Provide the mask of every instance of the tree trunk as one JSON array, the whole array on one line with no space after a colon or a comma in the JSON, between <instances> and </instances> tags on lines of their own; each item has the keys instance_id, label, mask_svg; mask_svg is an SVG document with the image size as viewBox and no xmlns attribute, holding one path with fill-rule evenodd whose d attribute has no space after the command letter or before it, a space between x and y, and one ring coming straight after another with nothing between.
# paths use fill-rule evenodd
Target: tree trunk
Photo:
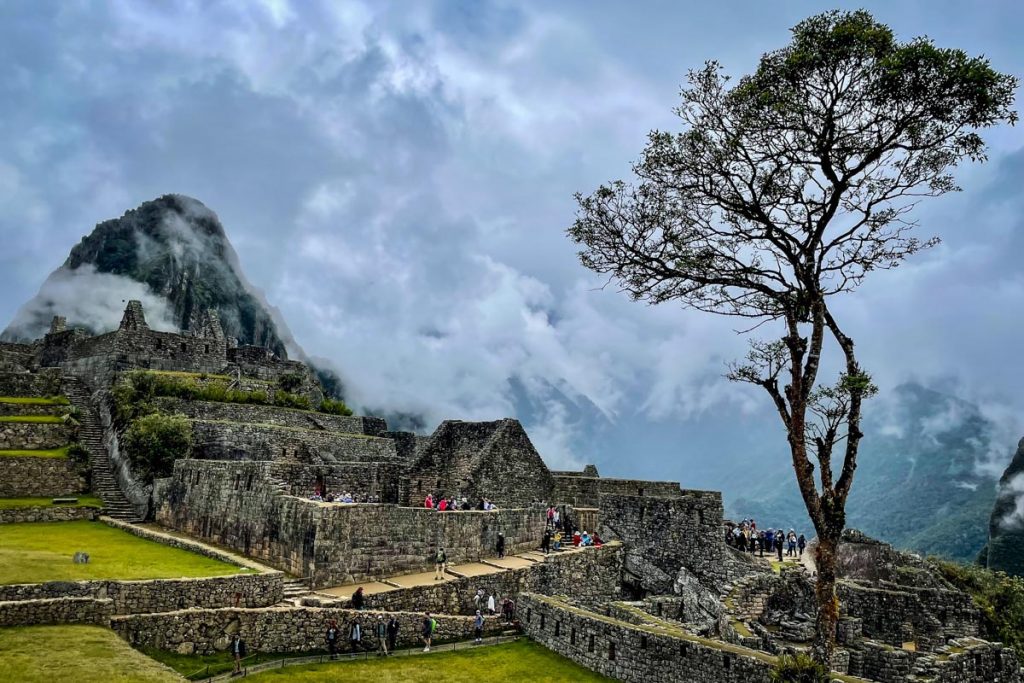
<instances>
[{"instance_id":1,"label":"tree trunk","mask_svg":"<svg viewBox=\"0 0 1024 683\"><path fill-rule=\"evenodd\" d=\"M835 649L836 633L839 616L839 602L836 592L836 572L838 543L841 532L830 529L823 533L819 533L815 556L817 577L815 589L818 607L814 648L814 658L831 670L832 659Z\"/></svg>"}]
</instances>

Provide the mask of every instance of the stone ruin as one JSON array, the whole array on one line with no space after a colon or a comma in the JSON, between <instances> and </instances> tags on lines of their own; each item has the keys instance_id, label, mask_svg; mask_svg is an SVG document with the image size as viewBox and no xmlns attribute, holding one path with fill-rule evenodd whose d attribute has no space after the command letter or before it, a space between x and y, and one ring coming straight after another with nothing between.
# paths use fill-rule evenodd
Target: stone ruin
<instances>
[{"instance_id":1,"label":"stone ruin","mask_svg":"<svg viewBox=\"0 0 1024 683\"><path fill-rule=\"evenodd\" d=\"M132 612L116 619L115 628L133 643L200 652L227 640L211 623L248 633L267 652L301 648L318 634L323 614L349 606L318 591L430 570L435 549L445 547L451 563L494 562L499 532L509 554L535 552L545 531L545 505L553 504L579 528L596 532L609 544L600 550L531 560L537 565L488 578L493 591L516 597L521 628L530 638L594 670L626 681L768 681L776 654L808 649L814 623L814 575L802 566L773 572L767 563L725 545L721 494L682 489L679 483L605 478L591 464L581 471L550 471L518 420L504 419L486 422L443 421L430 436L391 430L380 417L339 415L265 405L155 397L155 409L187 418L194 438L191 457L175 461L170 477L140 481L119 443L124 427L112 419L111 389L128 371L147 371L229 379L238 388L283 386L318 405L324 394L313 372L304 364L226 338L215 313L200 314L184 334L150 330L140 303L131 301L116 331L93 336L56 317L47 335L29 344L0 344L0 396L67 394L80 415L92 485L113 517L153 520L170 530L225 548L291 575L305 588L279 611L267 613L257 597L232 611L145 614L145 601L132 603ZM950 586L927 563L851 532L841 548L841 621L835 669L850 680L907 681L1022 681L1015 651L979 638L979 616L969 597ZM417 611L428 607L455 619L469 613L478 581L462 577L442 585L397 590L370 597L370 609ZM493 500L498 510L442 513L423 508L426 493ZM16 458L0 458L0 482L8 482L4 495L36 495L18 489L55 474L15 469ZM342 504L310 499L313 490L356 493L357 504Z\"/></svg>"}]
</instances>

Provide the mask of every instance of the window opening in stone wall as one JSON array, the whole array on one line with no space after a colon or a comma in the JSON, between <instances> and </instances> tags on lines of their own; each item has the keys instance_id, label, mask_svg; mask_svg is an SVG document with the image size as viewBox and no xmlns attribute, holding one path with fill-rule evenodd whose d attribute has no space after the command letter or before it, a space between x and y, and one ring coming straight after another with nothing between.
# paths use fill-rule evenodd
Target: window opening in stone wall
<instances>
[{"instance_id":1,"label":"window opening in stone wall","mask_svg":"<svg viewBox=\"0 0 1024 683\"><path fill-rule=\"evenodd\" d=\"M204 353L209 354L210 352L210 346L209 344L205 344L204 347Z\"/></svg>"},{"instance_id":2,"label":"window opening in stone wall","mask_svg":"<svg viewBox=\"0 0 1024 683\"><path fill-rule=\"evenodd\" d=\"M642 487L641 486L638 490L638 495L640 496L644 496L644 488Z\"/></svg>"},{"instance_id":3,"label":"window opening in stone wall","mask_svg":"<svg viewBox=\"0 0 1024 683\"><path fill-rule=\"evenodd\" d=\"M183 352L187 352L187 344L184 342L183 341L180 345L182 353Z\"/></svg>"},{"instance_id":4,"label":"window opening in stone wall","mask_svg":"<svg viewBox=\"0 0 1024 683\"><path fill-rule=\"evenodd\" d=\"M646 635L641 635L640 638L640 648L643 649L647 649L648 644L648 640Z\"/></svg>"},{"instance_id":5,"label":"window opening in stone wall","mask_svg":"<svg viewBox=\"0 0 1024 683\"><path fill-rule=\"evenodd\" d=\"M158 338L157 340L156 338L156 343L155 347L159 350L163 348L163 340Z\"/></svg>"},{"instance_id":6,"label":"window opening in stone wall","mask_svg":"<svg viewBox=\"0 0 1024 683\"><path fill-rule=\"evenodd\" d=\"M532 619L532 608L528 608L527 613L527 622L530 623Z\"/></svg>"},{"instance_id":7,"label":"window opening in stone wall","mask_svg":"<svg viewBox=\"0 0 1024 683\"><path fill-rule=\"evenodd\" d=\"M590 634L588 641L588 652L593 653L595 648L595 638L594 634Z\"/></svg>"},{"instance_id":8,"label":"window opening in stone wall","mask_svg":"<svg viewBox=\"0 0 1024 683\"><path fill-rule=\"evenodd\" d=\"M615 646L615 642L609 642L609 651L608 656L609 660L614 661L616 657Z\"/></svg>"},{"instance_id":9,"label":"window opening in stone wall","mask_svg":"<svg viewBox=\"0 0 1024 683\"><path fill-rule=\"evenodd\" d=\"M540 630L544 630L545 627L546 615L542 614L541 613Z\"/></svg>"},{"instance_id":10,"label":"window opening in stone wall","mask_svg":"<svg viewBox=\"0 0 1024 683\"><path fill-rule=\"evenodd\" d=\"M657 606L657 616L659 617L663 616L663 603L658 601Z\"/></svg>"},{"instance_id":11,"label":"window opening in stone wall","mask_svg":"<svg viewBox=\"0 0 1024 683\"><path fill-rule=\"evenodd\" d=\"M574 646L575 644L576 646L576 629L572 627L570 635L570 644Z\"/></svg>"},{"instance_id":12,"label":"window opening in stone wall","mask_svg":"<svg viewBox=\"0 0 1024 683\"><path fill-rule=\"evenodd\" d=\"M725 671L729 671L731 667L732 659L731 655L725 654L723 662L723 668Z\"/></svg>"}]
</instances>

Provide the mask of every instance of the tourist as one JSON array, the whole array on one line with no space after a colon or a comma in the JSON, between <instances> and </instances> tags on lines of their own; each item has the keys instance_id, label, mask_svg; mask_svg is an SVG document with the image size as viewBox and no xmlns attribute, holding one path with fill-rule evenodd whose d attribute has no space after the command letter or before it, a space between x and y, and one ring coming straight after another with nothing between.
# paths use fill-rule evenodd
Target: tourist
<instances>
[{"instance_id":1,"label":"tourist","mask_svg":"<svg viewBox=\"0 0 1024 683\"><path fill-rule=\"evenodd\" d=\"M423 652L429 652L430 650L432 636L434 629L435 620L431 618L430 612L426 612L422 623L421 632L421 638L425 646Z\"/></svg>"},{"instance_id":2,"label":"tourist","mask_svg":"<svg viewBox=\"0 0 1024 683\"><path fill-rule=\"evenodd\" d=\"M434 506L432 494L428 492L424 500L424 507L428 509L433 509Z\"/></svg>"},{"instance_id":3,"label":"tourist","mask_svg":"<svg viewBox=\"0 0 1024 683\"><path fill-rule=\"evenodd\" d=\"M779 563L783 561L783 548L785 535L781 528L776 531L774 538L774 544L778 559Z\"/></svg>"},{"instance_id":4,"label":"tourist","mask_svg":"<svg viewBox=\"0 0 1024 683\"><path fill-rule=\"evenodd\" d=\"M353 609L358 610L363 610L365 601L364 591L364 587L358 587L352 597L351 601Z\"/></svg>"},{"instance_id":5,"label":"tourist","mask_svg":"<svg viewBox=\"0 0 1024 683\"><path fill-rule=\"evenodd\" d=\"M448 506L448 502L446 498L441 498L438 504L438 511L442 512L447 510Z\"/></svg>"},{"instance_id":6,"label":"tourist","mask_svg":"<svg viewBox=\"0 0 1024 683\"><path fill-rule=\"evenodd\" d=\"M595 534L591 536L593 547L600 547L605 543L595 531Z\"/></svg>"},{"instance_id":7,"label":"tourist","mask_svg":"<svg viewBox=\"0 0 1024 683\"><path fill-rule=\"evenodd\" d=\"M807 544L807 542L804 534L800 534L797 541L798 548L799 552L799 556L802 557Z\"/></svg>"},{"instance_id":8,"label":"tourist","mask_svg":"<svg viewBox=\"0 0 1024 683\"><path fill-rule=\"evenodd\" d=\"M548 555L550 550L551 536L550 529L546 528L543 534L541 544L541 548L544 554Z\"/></svg>"},{"instance_id":9,"label":"tourist","mask_svg":"<svg viewBox=\"0 0 1024 683\"><path fill-rule=\"evenodd\" d=\"M592 539L586 530L583 530L581 537L581 545L585 547L592 545Z\"/></svg>"},{"instance_id":10,"label":"tourist","mask_svg":"<svg viewBox=\"0 0 1024 683\"><path fill-rule=\"evenodd\" d=\"M478 588L474 597L474 605L475 609L479 610L483 608L484 604L485 593L483 588Z\"/></svg>"},{"instance_id":11,"label":"tourist","mask_svg":"<svg viewBox=\"0 0 1024 683\"><path fill-rule=\"evenodd\" d=\"M546 526L550 528L550 527L554 526L554 506L549 505L546 510Z\"/></svg>"},{"instance_id":12,"label":"tourist","mask_svg":"<svg viewBox=\"0 0 1024 683\"><path fill-rule=\"evenodd\" d=\"M557 529L560 524L560 515L559 511L556 506L553 515L553 527Z\"/></svg>"},{"instance_id":13,"label":"tourist","mask_svg":"<svg viewBox=\"0 0 1024 683\"><path fill-rule=\"evenodd\" d=\"M552 543L554 551L561 551L562 545L563 535L561 531L556 531L552 539Z\"/></svg>"},{"instance_id":14,"label":"tourist","mask_svg":"<svg viewBox=\"0 0 1024 683\"><path fill-rule=\"evenodd\" d=\"M505 623L510 624L513 622L514 616L514 602L509 598L502 599L502 613Z\"/></svg>"},{"instance_id":15,"label":"tourist","mask_svg":"<svg viewBox=\"0 0 1024 683\"><path fill-rule=\"evenodd\" d=\"M505 538L503 533L499 532L497 536L496 549L498 558L504 558L505 554Z\"/></svg>"},{"instance_id":16,"label":"tourist","mask_svg":"<svg viewBox=\"0 0 1024 683\"><path fill-rule=\"evenodd\" d=\"M233 675L241 675L241 661L246 655L246 644L239 634L234 634L231 645L231 651L233 656L234 664Z\"/></svg>"},{"instance_id":17,"label":"tourist","mask_svg":"<svg viewBox=\"0 0 1024 683\"><path fill-rule=\"evenodd\" d=\"M383 619L382 615L378 615L376 626L376 635L378 642L378 656L388 656L387 633L387 626Z\"/></svg>"},{"instance_id":18,"label":"tourist","mask_svg":"<svg viewBox=\"0 0 1024 683\"><path fill-rule=\"evenodd\" d=\"M496 607L495 597L493 593L488 595L487 602L487 610L489 615L494 615Z\"/></svg>"},{"instance_id":19,"label":"tourist","mask_svg":"<svg viewBox=\"0 0 1024 683\"><path fill-rule=\"evenodd\" d=\"M355 653L361 645L362 631L360 622L358 618L354 618L350 625L349 638L352 652Z\"/></svg>"},{"instance_id":20,"label":"tourist","mask_svg":"<svg viewBox=\"0 0 1024 683\"><path fill-rule=\"evenodd\" d=\"M397 619L394 615L391 615L387 623L387 631L388 651L389 655L394 653L396 646L399 627L399 623Z\"/></svg>"},{"instance_id":21,"label":"tourist","mask_svg":"<svg viewBox=\"0 0 1024 683\"><path fill-rule=\"evenodd\" d=\"M447 562L447 558L444 548L439 547L435 555L435 573L434 580L443 580Z\"/></svg>"},{"instance_id":22,"label":"tourist","mask_svg":"<svg viewBox=\"0 0 1024 683\"><path fill-rule=\"evenodd\" d=\"M582 539L581 535L578 530L573 532L572 538L572 542L574 547L579 547Z\"/></svg>"},{"instance_id":23,"label":"tourist","mask_svg":"<svg viewBox=\"0 0 1024 683\"><path fill-rule=\"evenodd\" d=\"M477 610L475 614L474 625L474 641L477 645L482 643L482 637L484 621L484 618L480 610Z\"/></svg>"},{"instance_id":24,"label":"tourist","mask_svg":"<svg viewBox=\"0 0 1024 683\"><path fill-rule=\"evenodd\" d=\"M337 646L338 634L339 636L336 620L330 620L326 633L326 638L327 648L331 659L337 659Z\"/></svg>"},{"instance_id":25,"label":"tourist","mask_svg":"<svg viewBox=\"0 0 1024 683\"><path fill-rule=\"evenodd\" d=\"M797 555L797 537L794 530L790 529L787 536L787 556L794 557Z\"/></svg>"}]
</instances>

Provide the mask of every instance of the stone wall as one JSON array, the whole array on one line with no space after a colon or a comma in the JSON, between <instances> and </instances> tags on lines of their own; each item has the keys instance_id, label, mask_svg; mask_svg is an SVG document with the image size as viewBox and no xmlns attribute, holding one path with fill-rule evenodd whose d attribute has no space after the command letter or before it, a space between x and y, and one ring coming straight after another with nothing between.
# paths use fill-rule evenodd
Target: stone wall
<instances>
[{"instance_id":1,"label":"stone wall","mask_svg":"<svg viewBox=\"0 0 1024 683\"><path fill-rule=\"evenodd\" d=\"M618 539L628 544L624 570L639 590L649 593L670 593L680 568L684 567L701 579L717 583L725 578L724 558L725 544L721 533L723 510L720 492L683 491L678 497L604 495L600 497L600 533L605 540Z\"/></svg>"},{"instance_id":2,"label":"stone wall","mask_svg":"<svg viewBox=\"0 0 1024 683\"><path fill-rule=\"evenodd\" d=\"M476 608L474 597L478 589L483 589L486 595L494 595L497 606L505 596L516 600L520 592L532 592L553 595L571 595L576 599L595 601L617 599L620 595L620 580L622 549L617 543L599 548L589 548L582 551L550 555L547 560L532 566L478 576L450 578L438 583L366 595L365 604L368 609L407 611L427 611L451 614L472 615ZM348 607L351 601L317 597L303 598L303 605L322 607Z\"/></svg>"},{"instance_id":3,"label":"stone wall","mask_svg":"<svg viewBox=\"0 0 1024 683\"><path fill-rule=\"evenodd\" d=\"M387 505L345 505L313 502L279 493L269 482L272 463L236 463L188 460L176 462L173 476L157 509L157 520L164 525L242 552L298 576L311 577L315 586L339 585L389 575L429 570L436 547L445 547L452 564L494 556L497 534L505 533L507 552L513 553L538 547L545 523L543 508L503 509L494 511L444 512Z\"/></svg>"},{"instance_id":4,"label":"stone wall","mask_svg":"<svg viewBox=\"0 0 1024 683\"><path fill-rule=\"evenodd\" d=\"M107 626L112 614L112 600L83 597L60 597L55 598L11 602L7 601L0 601L0 627L54 624L93 624Z\"/></svg>"},{"instance_id":5,"label":"stone wall","mask_svg":"<svg viewBox=\"0 0 1024 683\"><path fill-rule=\"evenodd\" d=\"M256 574L242 574L218 577L178 579L160 579L136 581L102 580L71 582L48 582L36 584L16 584L0 585L0 601L16 602L58 598L67 596L109 599L114 614L165 612L194 607L264 607L276 604L283 599L283 575L278 571Z\"/></svg>"},{"instance_id":6,"label":"stone wall","mask_svg":"<svg viewBox=\"0 0 1024 683\"><path fill-rule=\"evenodd\" d=\"M0 396L17 397L41 397L56 396L60 394L61 373L59 369L47 368L34 373L0 372Z\"/></svg>"},{"instance_id":7,"label":"stone wall","mask_svg":"<svg viewBox=\"0 0 1024 683\"><path fill-rule=\"evenodd\" d=\"M366 462L397 461L394 441L386 438L342 434L314 429L231 422L194 420L193 425L193 457L214 460L248 460L267 461L299 457L304 450L313 449L318 457L326 464L336 461L349 462Z\"/></svg>"},{"instance_id":8,"label":"stone wall","mask_svg":"<svg viewBox=\"0 0 1024 683\"><path fill-rule=\"evenodd\" d=\"M0 524L39 522L58 522L88 520L93 521L98 518L100 510L92 507L56 506L46 505L18 508L0 509Z\"/></svg>"},{"instance_id":9,"label":"stone wall","mask_svg":"<svg viewBox=\"0 0 1024 683\"><path fill-rule=\"evenodd\" d=\"M518 615L527 636L553 651L599 673L621 681L640 683L769 683L773 659L761 653L688 635L680 629L646 627L607 617L571 606L560 600L529 593L520 594Z\"/></svg>"},{"instance_id":10,"label":"stone wall","mask_svg":"<svg viewBox=\"0 0 1024 683\"><path fill-rule=\"evenodd\" d=\"M582 507L598 507L600 495L652 496L661 497L676 497L682 494L679 482L612 479L597 477L589 477L576 473L561 473L554 475L555 487L553 497L555 503L564 503Z\"/></svg>"},{"instance_id":11,"label":"stone wall","mask_svg":"<svg viewBox=\"0 0 1024 683\"><path fill-rule=\"evenodd\" d=\"M0 457L0 497L51 497L79 493L87 489L86 480L75 462L68 458L16 457Z\"/></svg>"},{"instance_id":12,"label":"stone wall","mask_svg":"<svg viewBox=\"0 0 1024 683\"><path fill-rule=\"evenodd\" d=\"M326 492L338 494L348 491L357 497L359 502L366 502L368 496L376 495L381 503L397 503L399 499L399 482L405 470L405 464L386 462L341 462L328 465L311 465L277 461L268 468L268 476L283 486L288 494L307 498L318 486L322 486Z\"/></svg>"},{"instance_id":13,"label":"stone wall","mask_svg":"<svg viewBox=\"0 0 1024 683\"><path fill-rule=\"evenodd\" d=\"M47 450L61 447L69 443L70 435L68 427L61 423L1 422L0 423L0 450Z\"/></svg>"},{"instance_id":14,"label":"stone wall","mask_svg":"<svg viewBox=\"0 0 1024 683\"><path fill-rule=\"evenodd\" d=\"M335 619L343 631L343 645L347 634L346 626L357 617L364 626L364 647L376 649L376 639L368 625L376 622L378 616L386 620L392 613L343 609L295 608L282 607L247 610L229 609L185 610L161 614L144 614L114 617L110 620L112 629L133 646L176 651L187 654L195 653L204 654L227 649L231 636L237 632L245 640L249 651L266 653L319 651L325 649L325 633L330 621ZM473 618L468 616L434 615L438 623L434 636L434 642L466 639L473 635ZM397 642L399 648L420 645L419 634L423 614L419 612L394 612L400 624ZM505 629L498 618L489 617L485 620L484 635L496 635Z\"/></svg>"},{"instance_id":15,"label":"stone wall","mask_svg":"<svg viewBox=\"0 0 1024 683\"><path fill-rule=\"evenodd\" d=\"M332 432L378 436L383 436L387 430L386 422L382 418L358 416L342 416L270 406L202 401L188 401L176 398L162 397L154 402L162 411L170 413L180 413L194 419L271 425L318 430Z\"/></svg>"},{"instance_id":16,"label":"stone wall","mask_svg":"<svg viewBox=\"0 0 1024 683\"><path fill-rule=\"evenodd\" d=\"M50 415L57 416L62 416L68 413L71 408L67 405L46 405L28 404L6 403L0 402L0 416Z\"/></svg>"}]
</instances>

